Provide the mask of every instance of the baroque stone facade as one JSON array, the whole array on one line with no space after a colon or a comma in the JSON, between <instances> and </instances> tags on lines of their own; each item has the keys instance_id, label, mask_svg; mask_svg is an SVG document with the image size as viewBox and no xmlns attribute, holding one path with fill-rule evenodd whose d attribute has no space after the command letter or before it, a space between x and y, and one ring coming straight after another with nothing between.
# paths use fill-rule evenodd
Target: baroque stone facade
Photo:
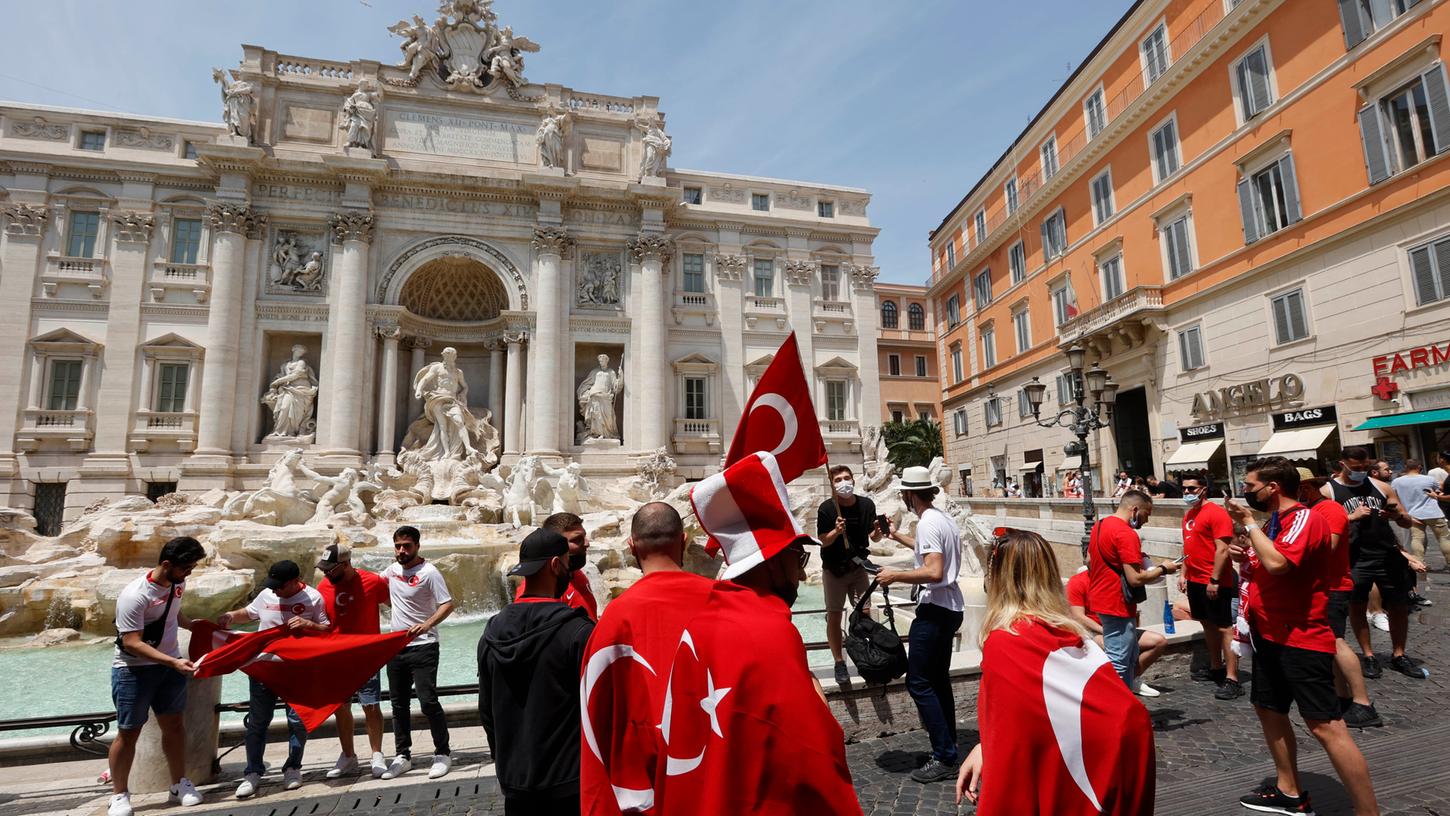
<instances>
[{"instance_id":1,"label":"baroque stone facade","mask_svg":"<svg viewBox=\"0 0 1450 816\"><path fill-rule=\"evenodd\" d=\"M669 168L672 145L655 96L611 97L524 79L524 54L541 46L500 26L487 3L484 13L398 24L402 65L311 59L244 45L240 65L214 74L222 90L222 120L213 125L136 116L0 104L0 296L10 310L0 329L0 418L0 503L70 518L98 498L170 491L255 488L287 449L301 447L309 467L327 475L374 461L391 466L423 408L412 377L450 347L466 380L468 409L500 431L504 465L526 454L579 463L587 475L633 475L639 458L665 447L686 479L716 470L750 388L788 332L795 330L833 459L860 462L862 422L874 424L879 403L869 193L859 189ZM576 389L604 354L619 371L618 440L581 440ZM281 434L264 398L287 366L316 373L316 399L295 402L313 416L287 420L308 433ZM429 48L428 43L486 42L479 55Z\"/></svg>"}]
</instances>

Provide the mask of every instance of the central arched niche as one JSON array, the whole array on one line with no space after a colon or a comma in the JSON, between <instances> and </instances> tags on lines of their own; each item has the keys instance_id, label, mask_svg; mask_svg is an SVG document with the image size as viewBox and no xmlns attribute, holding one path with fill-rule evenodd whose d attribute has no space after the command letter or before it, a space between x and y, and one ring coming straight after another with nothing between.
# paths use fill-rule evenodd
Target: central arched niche
<instances>
[{"instance_id":1,"label":"central arched niche","mask_svg":"<svg viewBox=\"0 0 1450 816\"><path fill-rule=\"evenodd\" d=\"M407 277L397 301L410 312L424 318L454 322L485 322L497 318L509 305L508 293L502 282L492 269L472 258L460 256L445 256L430 260Z\"/></svg>"}]
</instances>

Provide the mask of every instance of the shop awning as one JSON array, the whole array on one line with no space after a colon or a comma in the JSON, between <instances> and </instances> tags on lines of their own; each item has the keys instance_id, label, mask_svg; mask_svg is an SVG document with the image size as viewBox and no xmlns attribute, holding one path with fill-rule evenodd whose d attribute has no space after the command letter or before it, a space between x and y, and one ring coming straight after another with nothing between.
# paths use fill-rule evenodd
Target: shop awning
<instances>
[{"instance_id":1,"label":"shop awning","mask_svg":"<svg viewBox=\"0 0 1450 816\"><path fill-rule=\"evenodd\" d=\"M1186 470L1206 467L1213 455L1217 453L1224 443L1223 438L1183 443L1168 458L1165 462L1166 468L1170 470Z\"/></svg>"},{"instance_id":2,"label":"shop awning","mask_svg":"<svg viewBox=\"0 0 1450 816\"><path fill-rule=\"evenodd\" d=\"M1358 431L1444 422L1450 422L1450 408L1407 412L1371 417L1353 430Z\"/></svg>"},{"instance_id":3,"label":"shop awning","mask_svg":"<svg viewBox=\"0 0 1450 816\"><path fill-rule=\"evenodd\" d=\"M1078 454L1071 456L1067 456L1056 469L1059 471L1076 470L1081 468L1081 458Z\"/></svg>"},{"instance_id":4,"label":"shop awning","mask_svg":"<svg viewBox=\"0 0 1450 816\"><path fill-rule=\"evenodd\" d=\"M1020 472L1033 472L1041 468L1043 463L1040 461L1033 461L1031 462L1027 462L1018 468Z\"/></svg>"},{"instance_id":5,"label":"shop awning","mask_svg":"<svg viewBox=\"0 0 1450 816\"><path fill-rule=\"evenodd\" d=\"M1258 456L1278 455L1290 459L1315 459L1319 446L1335 431L1336 425L1321 425L1301 428L1294 428L1275 431L1264 446L1258 453Z\"/></svg>"}]
</instances>

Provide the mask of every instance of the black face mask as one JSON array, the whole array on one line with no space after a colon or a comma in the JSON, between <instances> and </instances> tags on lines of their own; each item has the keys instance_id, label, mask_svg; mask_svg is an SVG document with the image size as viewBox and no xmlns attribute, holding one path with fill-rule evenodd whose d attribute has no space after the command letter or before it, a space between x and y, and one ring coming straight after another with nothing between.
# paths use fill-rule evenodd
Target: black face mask
<instances>
[{"instance_id":1,"label":"black face mask","mask_svg":"<svg viewBox=\"0 0 1450 816\"><path fill-rule=\"evenodd\" d=\"M1260 512L1269 512L1269 503L1258 498L1258 493L1264 489L1262 488L1258 491L1253 491L1245 489L1242 496L1249 506L1253 509Z\"/></svg>"},{"instance_id":2,"label":"black face mask","mask_svg":"<svg viewBox=\"0 0 1450 816\"><path fill-rule=\"evenodd\" d=\"M580 571L584 568L586 561L586 555L582 552L570 554L568 558L568 563L571 573Z\"/></svg>"}]
</instances>

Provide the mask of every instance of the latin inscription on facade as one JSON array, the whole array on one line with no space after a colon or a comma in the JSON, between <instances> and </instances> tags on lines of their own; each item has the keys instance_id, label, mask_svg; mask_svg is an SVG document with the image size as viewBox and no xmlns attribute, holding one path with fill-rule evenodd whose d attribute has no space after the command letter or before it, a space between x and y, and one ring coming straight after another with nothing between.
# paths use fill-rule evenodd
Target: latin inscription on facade
<instances>
[{"instance_id":1,"label":"latin inscription on facade","mask_svg":"<svg viewBox=\"0 0 1450 816\"><path fill-rule=\"evenodd\" d=\"M535 220L537 216L537 207L532 205L494 202L448 196L383 192L377 196L376 200L379 207L414 211L478 215Z\"/></svg>"},{"instance_id":2,"label":"latin inscription on facade","mask_svg":"<svg viewBox=\"0 0 1450 816\"><path fill-rule=\"evenodd\" d=\"M385 143L389 150L531 164L536 163L535 127L531 126L457 114L443 115L414 111L397 111L388 116Z\"/></svg>"},{"instance_id":3,"label":"latin inscription on facade","mask_svg":"<svg viewBox=\"0 0 1450 816\"><path fill-rule=\"evenodd\" d=\"M253 197L292 201L297 201L332 205L339 204L341 200L341 192L337 190L290 184L278 184L259 182L252 186Z\"/></svg>"}]
</instances>

